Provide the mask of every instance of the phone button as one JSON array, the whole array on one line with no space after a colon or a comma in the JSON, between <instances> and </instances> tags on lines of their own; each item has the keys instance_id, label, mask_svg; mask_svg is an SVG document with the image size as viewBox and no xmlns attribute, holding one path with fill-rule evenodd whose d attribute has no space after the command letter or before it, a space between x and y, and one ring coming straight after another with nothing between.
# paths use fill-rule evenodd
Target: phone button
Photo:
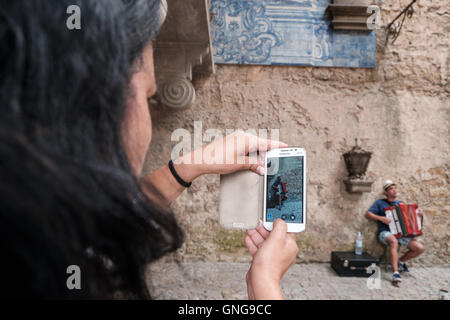
<instances>
[{"instance_id":1,"label":"phone button","mask_svg":"<svg viewBox=\"0 0 450 320\"><path fill-rule=\"evenodd\" d=\"M283 214L282 216L281 214L281 219L286 220L287 218L287 216Z\"/></svg>"},{"instance_id":2,"label":"phone button","mask_svg":"<svg viewBox=\"0 0 450 320\"><path fill-rule=\"evenodd\" d=\"M290 220L295 220L296 216L292 214L290 217Z\"/></svg>"}]
</instances>

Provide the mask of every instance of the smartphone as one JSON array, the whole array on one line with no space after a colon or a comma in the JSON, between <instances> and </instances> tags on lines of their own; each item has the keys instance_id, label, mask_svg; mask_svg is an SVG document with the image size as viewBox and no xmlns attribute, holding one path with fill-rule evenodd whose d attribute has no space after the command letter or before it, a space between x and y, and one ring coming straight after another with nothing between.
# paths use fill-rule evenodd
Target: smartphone
<instances>
[{"instance_id":1,"label":"smartphone","mask_svg":"<svg viewBox=\"0 0 450 320\"><path fill-rule=\"evenodd\" d=\"M275 149L266 152L265 159L264 196L263 225L268 230L272 230L274 221L279 218L284 220L287 224L287 232L300 232L305 230L306 222L306 150L302 148L292 147L287 148Z\"/></svg>"}]
</instances>

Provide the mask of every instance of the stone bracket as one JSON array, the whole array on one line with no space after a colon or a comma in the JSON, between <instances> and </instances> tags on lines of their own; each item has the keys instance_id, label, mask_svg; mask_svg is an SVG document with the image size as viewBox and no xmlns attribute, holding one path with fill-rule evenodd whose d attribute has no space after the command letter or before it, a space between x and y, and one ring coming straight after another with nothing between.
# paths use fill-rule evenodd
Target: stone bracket
<instances>
[{"instance_id":1,"label":"stone bracket","mask_svg":"<svg viewBox=\"0 0 450 320\"><path fill-rule=\"evenodd\" d=\"M191 42L187 43L177 42L157 42L157 45L155 49L155 71L159 78L169 78L175 75L184 77L192 80L193 72L197 72L212 73L209 68L209 64L204 64L205 57L207 60L210 53L209 43L197 43Z\"/></svg>"},{"instance_id":2,"label":"stone bracket","mask_svg":"<svg viewBox=\"0 0 450 320\"><path fill-rule=\"evenodd\" d=\"M368 6L370 1L360 0L362 1L352 0L335 0L334 3L329 5L328 9L331 13L333 17L331 23L334 30L353 30L368 31L372 31L367 24L368 19L371 14L367 13Z\"/></svg>"},{"instance_id":3,"label":"stone bracket","mask_svg":"<svg viewBox=\"0 0 450 320\"><path fill-rule=\"evenodd\" d=\"M176 109L185 109L192 105L195 101L195 89L192 82L194 72L209 75L215 73L212 52L212 43L209 30L209 0L185 0L181 1L173 0L168 0L168 17L154 45L155 51L155 70L158 86L158 95L161 102L168 107Z\"/></svg>"},{"instance_id":4,"label":"stone bracket","mask_svg":"<svg viewBox=\"0 0 450 320\"><path fill-rule=\"evenodd\" d=\"M357 179L344 179L343 181L347 192L351 193L355 193L372 192L371 187L374 182L374 181L369 180Z\"/></svg>"}]
</instances>

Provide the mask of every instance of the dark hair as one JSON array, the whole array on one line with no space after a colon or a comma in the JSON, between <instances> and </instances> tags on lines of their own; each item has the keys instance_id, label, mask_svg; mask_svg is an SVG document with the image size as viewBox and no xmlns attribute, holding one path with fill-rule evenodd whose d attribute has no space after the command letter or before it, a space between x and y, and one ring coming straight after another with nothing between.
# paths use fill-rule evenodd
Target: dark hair
<instances>
[{"instance_id":1,"label":"dark hair","mask_svg":"<svg viewBox=\"0 0 450 320\"><path fill-rule=\"evenodd\" d=\"M0 4L0 293L0 297L51 298L150 298L143 274L146 264L181 246L184 237L173 214L154 205L147 196L130 166L121 141L121 128L130 88L128 84L143 51L155 36L160 24L160 2L156 0L32 0L0 1ZM66 26L67 8L75 3L81 10L81 30L69 30ZM66 272L69 265L78 265L81 271L81 290L69 290L66 283L69 276Z\"/></svg>"}]
</instances>

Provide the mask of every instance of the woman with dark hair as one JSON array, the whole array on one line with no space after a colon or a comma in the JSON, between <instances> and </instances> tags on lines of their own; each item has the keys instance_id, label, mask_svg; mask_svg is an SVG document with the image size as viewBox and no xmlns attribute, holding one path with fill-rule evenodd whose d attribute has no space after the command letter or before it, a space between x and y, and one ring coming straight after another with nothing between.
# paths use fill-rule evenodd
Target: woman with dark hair
<instances>
[{"instance_id":1,"label":"woman with dark hair","mask_svg":"<svg viewBox=\"0 0 450 320\"><path fill-rule=\"evenodd\" d=\"M183 233L168 206L185 188L166 166L148 176L140 178L144 158L151 139L151 119L147 102L156 90L151 43L163 21L165 3L155 0L31 0L0 1L0 248L1 252L0 275L0 298L151 298L142 275L146 264L180 247L183 241ZM245 241L253 257L253 263L247 275L249 298L282 298L278 282L295 259L297 248L293 236L286 233L285 222L278 221L271 234L262 227L248 232ZM247 169L257 172L260 165L247 162L226 165L190 164L186 160L202 150L198 150L175 161L173 168L181 179L188 182L205 173L225 173ZM213 143L208 150L217 150L243 136L246 142L242 149L227 148L221 150L237 159L256 149L263 151L281 144L239 132L224 138L225 144ZM66 25L67 7L77 4L81 13L81 30L69 30ZM81 269L81 290L70 290L67 285L67 268L74 265Z\"/></svg>"}]
</instances>

